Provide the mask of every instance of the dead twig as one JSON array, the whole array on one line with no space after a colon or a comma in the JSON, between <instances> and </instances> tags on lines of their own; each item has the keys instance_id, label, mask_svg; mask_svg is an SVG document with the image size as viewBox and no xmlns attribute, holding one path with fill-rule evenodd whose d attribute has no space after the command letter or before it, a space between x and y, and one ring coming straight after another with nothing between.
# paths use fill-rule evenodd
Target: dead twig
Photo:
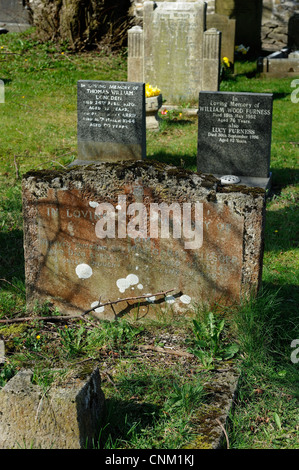
<instances>
[{"instance_id":1,"label":"dead twig","mask_svg":"<svg viewBox=\"0 0 299 470\"><path fill-rule=\"evenodd\" d=\"M22 294L23 292L20 288L3 278L1 278L0 281L5 282L21 292Z\"/></svg>"},{"instance_id":2,"label":"dead twig","mask_svg":"<svg viewBox=\"0 0 299 470\"><path fill-rule=\"evenodd\" d=\"M14 157L14 162L15 168L16 178L18 181L19 177L19 170L15 154Z\"/></svg>"},{"instance_id":3,"label":"dead twig","mask_svg":"<svg viewBox=\"0 0 299 470\"><path fill-rule=\"evenodd\" d=\"M117 304L117 303L130 300L133 301L154 296L165 295L175 289L171 289L166 291L160 292L153 294L147 294L135 297L131 297L122 299L118 299L114 301L108 301L104 303L100 303L92 308L80 314L76 315L69 315L71 316L66 315L44 316L34 316L22 317L10 319L1 319L0 324L3 323L7 324L14 323L18 323L34 321L38 320L55 322L76 320L80 318L84 320L83 316L93 311L97 308L108 305ZM6 282L10 284L7 280ZM1 280L6 280L0 279Z\"/></svg>"},{"instance_id":4,"label":"dead twig","mask_svg":"<svg viewBox=\"0 0 299 470\"><path fill-rule=\"evenodd\" d=\"M178 356L190 358L194 358L194 355L184 351L180 350L174 350L166 348L158 347L159 346L143 345L138 345L138 348L146 350L151 350L156 352L169 354Z\"/></svg>"},{"instance_id":5,"label":"dead twig","mask_svg":"<svg viewBox=\"0 0 299 470\"><path fill-rule=\"evenodd\" d=\"M92 308L82 313L82 316L87 314L93 311L97 308L102 307L108 305L116 304L120 302L127 301L133 301L141 299L145 299L150 297L157 296L165 295L174 290L175 289L171 289L169 290L160 292L152 294L146 294L134 297L130 297L126 298L118 299L114 301L108 301L104 303L99 303Z\"/></svg>"},{"instance_id":6,"label":"dead twig","mask_svg":"<svg viewBox=\"0 0 299 470\"><path fill-rule=\"evenodd\" d=\"M229 441L227 433L224 427L220 421L220 419L219 421L216 417L216 421L219 425L224 433L226 439L227 445L227 449L229 449L230 448L229 443Z\"/></svg>"}]
</instances>

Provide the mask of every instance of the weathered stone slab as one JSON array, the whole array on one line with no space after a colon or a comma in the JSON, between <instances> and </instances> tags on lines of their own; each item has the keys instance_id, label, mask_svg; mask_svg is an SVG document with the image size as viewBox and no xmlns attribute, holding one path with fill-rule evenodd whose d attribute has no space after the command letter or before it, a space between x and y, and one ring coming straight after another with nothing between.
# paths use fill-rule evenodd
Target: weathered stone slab
<instances>
[{"instance_id":1,"label":"weathered stone slab","mask_svg":"<svg viewBox=\"0 0 299 470\"><path fill-rule=\"evenodd\" d=\"M221 32L221 52L220 56L222 60L224 56L227 57L232 65L234 64L235 44L235 38L236 20L223 15L216 14L207 15L207 29L214 28Z\"/></svg>"},{"instance_id":2,"label":"weathered stone slab","mask_svg":"<svg viewBox=\"0 0 299 470\"><path fill-rule=\"evenodd\" d=\"M85 382L77 378L70 379L62 386L53 386L46 391L41 387L32 383L33 373L29 370L21 371L9 381L0 391L0 407L1 411L0 430L0 449L32 448L37 449L75 449L92 447L93 443L97 441L101 421L103 414L104 397L101 387L101 381L98 369L97 368Z\"/></svg>"},{"instance_id":3,"label":"weathered stone slab","mask_svg":"<svg viewBox=\"0 0 299 470\"><path fill-rule=\"evenodd\" d=\"M261 178L267 181L270 175L271 134L272 126L272 94L254 93L242 93L220 92L215 93L201 92L199 96L198 125L198 152L197 167L199 171L213 174L217 176L230 175L236 175L245 178Z\"/></svg>"},{"instance_id":4,"label":"weathered stone slab","mask_svg":"<svg viewBox=\"0 0 299 470\"><path fill-rule=\"evenodd\" d=\"M78 84L77 92L78 130L78 158L73 165L98 161L136 160L145 158L146 152L145 107L145 83L90 81L80 80Z\"/></svg>"},{"instance_id":5,"label":"weathered stone slab","mask_svg":"<svg viewBox=\"0 0 299 470\"><path fill-rule=\"evenodd\" d=\"M172 310L181 313L194 304L220 302L227 304L235 303L250 290L257 291L262 267L262 255L264 191L238 187L223 188L214 177L185 171L159 163L140 162L105 163L58 172L30 172L23 179L24 228L27 299L29 308L37 301L51 300L63 313L76 314L94 308L101 296L101 302L161 292L174 289L168 296L118 303L114 307L117 316L131 313L138 317L157 315L162 310ZM115 319L112 307L107 305L96 309L95 314L98 318ZM161 214L162 202L166 211Z\"/></svg>"},{"instance_id":6,"label":"weathered stone slab","mask_svg":"<svg viewBox=\"0 0 299 470\"><path fill-rule=\"evenodd\" d=\"M143 64L143 81L148 82L154 86L158 86L168 104L182 104L196 101L200 90L217 90L219 86L220 52L219 31L216 35L210 32L206 38L206 3L201 1L191 2L161 2L145 1L143 9L143 31L134 30L129 34L128 77L140 77L140 64Z\"/></svg>"}]
</instances>

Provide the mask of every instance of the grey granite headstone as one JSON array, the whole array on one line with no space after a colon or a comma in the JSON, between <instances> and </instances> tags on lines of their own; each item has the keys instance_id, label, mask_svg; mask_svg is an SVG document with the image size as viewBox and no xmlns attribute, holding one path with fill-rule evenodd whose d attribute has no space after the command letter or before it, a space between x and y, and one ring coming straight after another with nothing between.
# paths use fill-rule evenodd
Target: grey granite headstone
<instances>
[{"instance_id":1,"label":"grey granite headstone","mask_svg":"<svg viewBox=\"0 0 299 470\"><path fill-rule=\"evenodd\" d=\"M139 160L145 158L146 152L145 102L145 83L121 82L91 81L80 80L77 85L78 141L78 159L72 164L88 164L99 161Z\"/></svg>"},{"instance_id":2,"label":"grey granite headstone","mask_svg":"<svg viewBox=\"0 0 299 470\"><path fill-rule=\"evenodd\" d=\"M260 93L205 92L199 93L197 169L205 173L209 173L219 177L226 175L237 175L240 179L240 184L245 184L267 188L270 183L270 161L272 118L272 105L273 95Z\"/></svg>"}]
</instances>

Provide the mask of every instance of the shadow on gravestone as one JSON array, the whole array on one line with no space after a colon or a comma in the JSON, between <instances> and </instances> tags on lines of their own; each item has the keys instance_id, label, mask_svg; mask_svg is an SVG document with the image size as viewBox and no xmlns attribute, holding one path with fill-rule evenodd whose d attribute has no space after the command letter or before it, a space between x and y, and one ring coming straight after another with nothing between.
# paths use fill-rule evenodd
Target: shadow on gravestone
<instances>
[{"instance_id":1,"label":"shadow on gravestone","mask_svg":"<svg viewBox=\"0 0 299 470\"><path fill-rule=\"evenodd\" d=\"M23 178L23 202L26 287L28 309L37 302L49 301L65 314L73 315L91 310L96 318L112 320L123 315L138 319L157 316L165 313L170 315L185 314L198 304L211 303L235 304L250 292L258 292L262 267L265 191L259 188L246 188L242 186L222 186L216 178L151 161L101 163L54 172L49 171L29 172ZM108 300L118 300L113 310ZM134 300L137 296L148 296L142 299ZM157 295L172 290L168 295ZM129 302L120 302L129 297Z\"/></svg>"}]
</instances>

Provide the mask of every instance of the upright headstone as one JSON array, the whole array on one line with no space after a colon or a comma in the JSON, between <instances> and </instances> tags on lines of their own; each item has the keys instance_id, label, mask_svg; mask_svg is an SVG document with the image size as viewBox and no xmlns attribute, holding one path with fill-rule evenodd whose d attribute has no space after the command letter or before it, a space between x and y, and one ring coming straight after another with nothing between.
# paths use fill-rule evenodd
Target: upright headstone
<instances>
[{"instance_id":1,"label":"upright headstone","mask_svg":"<svg viewBox=\"0 0 299 470\"><path fill-rule=\"evenodd\" d=\"M231 64L234 64L235 44L235 36L236 20L223 15L216 14L207 15L207 29L215 28L221 32L221 51L220 56L222 60L224 56L228 58Z\"/></svg>"},{"instance_id":2,"label":"upright headstone","mask_svg":"<svg viewBox=\"0 0 299 470\"><path fill-rule=\"evenodd\" d=\"M77 125L78 145L78 159L72 164L89 164L96 161L115 161L132 159L137 160L145 158L146 152L145 105L145 83L91 81L79 80L77 90L77 105L78 121Z\"/></svg>"},{"instance_id":3,"label":"upright headstone","mask_svg":"<svg viewBox=\"0 0 299 470\"><path fill-rule=\"evenodd\" d=\"M230 175L237 176L241 184L245 184L267 188L270 183L270 162L272 118L272 105L273 95L260 93L202 92L199 95L198 124L198 139L197 170L205 173L209 173L219 177Z\"/></svg>"},{"instance_id":4,"label":"upright headstone","mask_svg":"<svg viewBox=\"0 0 299 470\"><path fill-rule=\"evenodd\" d=\"M129 80L139 80L142 69L143 81L159 88L167 104L175 104L196 102L200 90L219 90L220 60L220 33L214 30L206 31L206 3L201 1L187 2L161 2L145 1L143 7L143 29L134 27L128 33L128 74Z\"/></svg>"},{"instance_id":5,"label":"upright headstone","mask_svg":"<svg viewBox=\"0 0 299 470\"><path fill-rule=\"evenodd\" d=\"M256 293L259 285L262 267L263 231L265 191L259 188L222 187L214 176L195 173L160 163L145 160L136 162L101 163L58 171L30 172L23 179L23 198L25 263L27 302L28 308L48 300L63 313L76 314L93 309L96 317L110 320L125 315L129 318L153 317L161 314L183 314L194 305L205 303L233 304L249 293ZM112 309L109 301L117 301ZM172 289L168 294L155 295Z\"/></svg>"}]
</instances>

